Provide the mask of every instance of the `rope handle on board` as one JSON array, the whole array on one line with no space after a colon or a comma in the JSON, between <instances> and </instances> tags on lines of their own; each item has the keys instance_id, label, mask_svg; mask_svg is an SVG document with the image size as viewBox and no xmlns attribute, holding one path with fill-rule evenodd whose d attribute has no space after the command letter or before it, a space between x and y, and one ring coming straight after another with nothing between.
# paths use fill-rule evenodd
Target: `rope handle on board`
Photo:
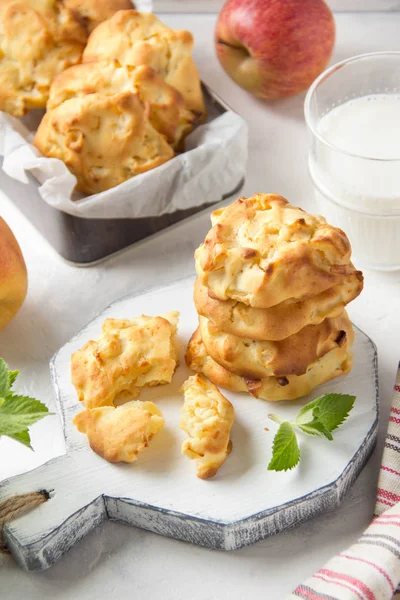
<instances>
[{"instance_id":1,"label":"rope handle on board","mask_svg":"<svg viewBox=\"0 0 400 600\"><path fill-rule=\"evenodd\" d=\"M3 534L4 525L10 521L35 508L49 499L51 495L45 490L41 490L39 491L15 496L6 500L0 504L0 551L7 552L7 549Z\"/></svg>"}]
</instances>

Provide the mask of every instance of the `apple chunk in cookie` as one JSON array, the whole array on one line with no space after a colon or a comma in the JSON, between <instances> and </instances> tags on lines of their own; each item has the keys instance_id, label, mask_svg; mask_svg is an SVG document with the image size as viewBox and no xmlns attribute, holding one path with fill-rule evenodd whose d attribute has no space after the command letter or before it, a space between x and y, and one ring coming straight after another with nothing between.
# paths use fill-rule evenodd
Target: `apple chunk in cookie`
<instances>
[{"instance_id":1,"label":"apple chunk in cookie","mask_svg":"<svg viewBox=\"0 0 400 600\"><path fill-rule=\"evenodd\" d=\"M112 406L116 400L137 398L142 387L165 384L171 381L178 362L175 341L179 312L174 311L161 316L143 316L132 319L106 319L102 326L102 335L95 341L91 340L71 356L71 368L72 382L76 389L79 399L88 409L104 406Z\"/></svg>"},{"instance_id":2,"label":"apple chunk in cookie","mask_svg":"<svg viewBox=\"0 0 400 600\"><path fill-rule=\"evenodd\" d=\"M147 447L152 437L164 427L165 421L160 411L154 403L150 402L131 401L119 407L106 406L92 409L87 409L79 413L74 417L73 422L79 431L87 435L91 449L106 460L113 463L120 462L133 463L137 458L139 453Z\"/></svg>"},{"instance_id":3,"label":"apple chunk in cookie","mask_svg":"<svg viewBox=\"0 0 400 600\"><path fill-rule=\"evenodd\" d=\"M182 453L191 459L196 460L196 473L198 478L207 479L213 477L224 462L231 450L230 431L234 421L234 409L231 403L222 395L214 384L206 380L203 376L196 374L185 381L181 388L184 398L181 414L180 428L189 435L189 439L185 440L182 446Z\"/></svg>"}]
</instances>

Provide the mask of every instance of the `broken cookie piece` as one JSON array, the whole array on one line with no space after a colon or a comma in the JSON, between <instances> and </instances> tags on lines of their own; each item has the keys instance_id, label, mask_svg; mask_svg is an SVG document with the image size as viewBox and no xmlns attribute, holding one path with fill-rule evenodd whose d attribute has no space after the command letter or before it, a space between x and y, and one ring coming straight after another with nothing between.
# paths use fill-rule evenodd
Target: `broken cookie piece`
<instances>
[{"instance_id":1,"label":"broken cookie piece","mask_svg":"<svg viewBox=\"0 0 400 600\"><path fill-rule=\"evenodd\" d=\"M71 360L71 368L72 382L76 389L79 398L88 409L104 406L110 406L122 398L135 398L139 396L141 387L154 386L169 383L172 379L177 363L177 354L175 344L175 338L179 316L177 310L162 316L151 317L143 315L133 319L106 319L102 326L102 334L97 341L90 340L84 347L73 354Z\"/></svg>"},{"instance_id":2,"label":"broken cookie piece","mask_svg":"<svg viewBox=\"0 0 400 600\"><path fill-rule=\"evenodd\" d=\"M87 435L91 449L106 460L113 463L122 462L131 463L136 461L139 453L147 447L152 437L164 427L165 421L158 407L151 402L130 401L117 408L109 406L84 410L74 417L73 422L79 431Z\"/></svg>"},{"instance_id":3,"label":"broken cookie piece","mask_svg":"<svg viewBox=\"0 0 400 600\"><path fill-rule=\"evenodd\" d=\"M181 413L180 428L188 434L189 438L182 444L182 453L192 459L196 460L196 473L199 478L206 479L213 477L224 462L231 450L230 432L234 419L234 409L231 403L221 394L216 386L197 373L196 375L192 376L182 385L181 390L184 396L184 402Z\"/></svg>"}]
</instances>

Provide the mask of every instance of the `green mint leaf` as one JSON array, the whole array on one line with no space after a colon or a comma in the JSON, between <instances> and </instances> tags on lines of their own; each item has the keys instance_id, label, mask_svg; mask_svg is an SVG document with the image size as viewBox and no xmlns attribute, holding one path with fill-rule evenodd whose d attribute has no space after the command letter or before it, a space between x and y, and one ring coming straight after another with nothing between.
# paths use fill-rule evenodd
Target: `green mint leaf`
<instances>
[{"instance_id":1,"label":"green mint leaf","mask_svg":"<svg viewBox=\"0 0 400 600\"><path fill-rule=\"evenodd\" d=\"M11 389L19 373L19 370L10 371L7 364L4 359L0 358L0 436L5 435L23 444L31 449L30 437L28 427L49 414L47 407L41 402L31 397L15 394Z\"/></svg>"},{"instance_id":2,"label":"green mint leaf","mask_svg":"<svg viewBox=\"0 0 400 600\"><path fill-rule=\"evenodd\" d=\"M313 411L314 417L330 431L332 431L339 427L347 418L352 408L353 408L356 397L352 395L342 394L326 394L319 399L319 403L315 406Z\"/></svg>"},{"instance_id":3,"label":"green mint leaf","mask_svg":"<svg viewBox=\"0 0 400 600\"><path fill-rule=\"evenodd\" d=\"M342 394L326 394L307 404L301 409L296 418L295 424L298 426L317 422L318 421L329 431L333 431L345 421L353 407L356 397L352 395Z\"/></svg>"},{"instance_id":4,"label":"green mint leaf","mask_svg":"<svg viewBox=\"0 0 400 600\"><path fill-rule=\"evenodd\" d=\"M26 430L7 436L23 444L32 450L31 442L29 433L27 429Z\"/></svg>"},{"instance_id":5,"label":"green mint leaf","mask_svg":"<svg viewBox=\"0 0 400 600\"><path fill-rule=\"evenodd\" d=\"M273 442L273 456L268 466L269 470L281 471L290 469L297 465L300 459L300 453L294 427L305 433L324 437L331 441L334 440L331 432L337 428L345 421L353 407L356 397L348 394L325 394L302 407L293 423L283 422L277 415L268 415L271 419L277 422L282 422Z\"/></svg>"},{"instance_id":6,"label":"green mint leaf","mask_svg":"<svg viewBox=\"0 0 400 600\"><path fill-rule=\"evenodd\" d=\"M299 425L298 426L304 433L326 437L328 440L332 441L333 437L330 431L320 422L317 419L315 422Z\"/></svg>"},{"instance_id":7,"label":"green mint leaf","mask_svg":"<svg viewBox=\"0 0 400 600\"><path fill-rule=\"evenodd\" d=\"M10 379L9 370L8 366L4 360L4 359L0 358L0 397L5 398L9 392L11 384L10 383Z\"/></svg>"},{"instance_id":8,"label":"green mint leaf","mask_svg":"<svg viewBox=\"0 0 400 600\"><path fill-rule=\"evenodd\" d=\"M274 438L273 445L273 456L268 466L268 470L282 471L291 469L297 465L300 459L300 453L295 432L293 428L289 422L283 422L280 426Z\"/></svg>"},{"instance_id":9,"label":"green mint leaf","mask_svg":"<svg viewBox=\"0 0 400 600\"><path fill-rule=\"evenodd\" d=\"M49 414L46 406L38 400L25 396L9 394L0 406L0 435L6 435L11 436L25 431L28 427Z\"/></svg>"},{"instance_id":10,"label":"green mint leaf","mask_svg":"<svg viewBox=\"0 0 400 600\"><path fill-rule=\"evenodd\" d=\"M19 370L15 370L13 371L9 371L9 374L10 388L12 387L16 379L19 374Z\"/></svg>"}]
</instances>

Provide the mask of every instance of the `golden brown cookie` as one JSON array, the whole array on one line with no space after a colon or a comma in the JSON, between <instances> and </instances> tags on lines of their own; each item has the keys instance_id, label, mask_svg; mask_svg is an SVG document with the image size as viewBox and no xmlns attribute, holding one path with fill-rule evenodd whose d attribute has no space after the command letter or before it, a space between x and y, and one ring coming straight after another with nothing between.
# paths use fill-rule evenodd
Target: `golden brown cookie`
<instances>
[{"instance_id":1,"label":"golden brown cookie","mask_svg":"<svg viewBox=\"0 0 400 600\"><path fill-rule=\"evenodd\" d=\"M79 400L84 402L86 408L94 408L104 406L112 406L114 402L120 398L136 398L140 393L140 388L146 386L154 386L169 383L172 379L177 363L175 340L179 313L175 311L162 316L150 317L144 315L131 320L117 319L106 319L102 326L102 334L97 341L91 340L71 356L71 370L72 382L76 389Z\"/></svg>"},{"instance_id":2,"label":"golden brown cookie","mask_svg":"<svg viewBox=\"0 0 400 600\"><path fill-rule=\"evenodd\" d=\"M91 34L83 55L83 62L88 62L107 59L116 59L122 64L131 66L146 65L153 67L163 78L166 82L175 88L182 94L187 108L195 113L199 117L205 113L204 103L198 71L192 57L193 37L189 31L175 31L166 26L154 15L150 13L143 13L133 10L118 11L112 18L100 24Z\"/></svg>"},{"instance_id":3,"label":"golden brown cookie","mask_svg":"<svg viewBox=\"0 0 400 600\"><path fill-rule=\"evenodd\" d=\"M262 340L278 341L293 335L308 325L317 325L325 319L338 317L348 303L359 295L363 287L363 278L361 272L356 272L343 282L311 298L298 302L288 300L275 306L265 309L255 308L234 300L221 301L197 279L194 286L194 300L197 312L212 321L218 329L241 337Z\"/></svg>"},{"instance_id":4,"label":"golden brown cookie","mask_svg":"<svg viewBox=\"0 0 400 600\"><path fill-rule=\"evenodd\" d=\"M0 6L0 109L18 117L22 116L31 108L45 108L51 82L57 74L80 61L87 38L87 33L79 18L61 2L54 0L2 0Z\"/></svg>"},{"instance_id":5,"label":"golden brown cookie","mask_svg":"<svg viewBox=\"0 0 400 600\"><path fill-rule=\"evenodd\" d=\"M92 63L80 64L68 69L55 78L51 87L47 110L52 110L70 98L81 98L90 94L96 93L107 96L115 94L128 92L138 95L145 108L145 113L154 129L164 136L168 142L175 148L179 147L183 138L192 130L195 119L195 115L186 108L182 95L174 88L166 83L150 66L131 67L122 65L117 60L107 60Z\"/></svg>"},{"instance_id":6,"label":"golden brown cookie","mask_svg":"<svg viewBox=\"0 0 400 600\"><path fill-rule=\"evenodd\" d=\"M116 186L139 174L146 172L166 162L174 156L174 152L163 136L154 129L147 118L144 106L137 95L126 92L107 96L95 94L67 100L53 110L46 113L37 131L34 141L35 146L46 156L62 160L77 179L77 189L87 194L95 194Z\"/></svg>"},{"instance_id":7,"label":"golden brown cookie","mask_svg":"<svg viewBox=\"0 0 400 600\"><path fill-rule=\"evenodd\" d=\"M213 227L195 253L197 274L201 282L220 300L232 299L257 308L268 308L289 300L303 301L343 282L356 271L350 261L351 247L346 235L343 231L328 224L323 217L311 215L291 205L281 196L274 194L258 194L249 198L241 198L227 207L213 212L211 218Z\"/></svg>"},{"instance_id":8,"label":"golden brown cookie","mask_svg":"<svg viewBox=\"0 0 400 600\"><path fill-rule=\"evenodd\" d=\"M74 12L79 19L83 22L89 32L90 32L103 21L112 17L114 13L120 10L132 9L135 5L129 0L63 0L63 4L69 9Z\"/></svg>"},{"instance_id":9,"label":"golden brown cookie","mask_svg":"<svg viewBox=\"0 0 400 600\"><path fill-rule=\"evenodd\" d=\"M230 431L234 421L234 409L231 403L221 394L216 386L197 373L185 381L181 388L184 398L181 414L180 428L188 434L189 438L182 444L182 454L196 461L196 473L198 478L207 479L213 477L217 472L226 459L231 450Z\"/></svg>"},{"instance_id":10,"label":"golden brown cookie","mask_svg":"<svg viewBox=\"0 0 400 600\"><path fill-rule=\"evenodd\" d=\"M329 380L349 372L352 366L351 346L353 342L353 331L349 337L347 343L332 350L327 354L310 365L306 373L300 376L292 375L277 377L270 377L254 380L244 378L229 371L213 360L207 353L201 337L200 329L198 328L193 335L189 343L185 357L188 367L195 372L201 373L216 385L238 392L247 392L258 398L269 401L292 400L306 395L319 385Z\"/></svg>"},{"instance_id":11,"label":"golden brown cookie","mask_svg":"<svg viewBox=\"0 0 400 600\"><path fill-rule=\"evenodd\" d=\"M91 449L106 460L113 463L122 462L131 463L136 461L139 453L147 447L152 437L163 428L165 423L163 416L157 406L151 402L130 401L117 408L109 406L84 410L74 417L73 422L79 431L87 435Z\"/></svg>"},{"instance_id":12,"label":"golden brown cookie","mask_svg":"<svg viewBox=\"0 0 400 600\"><path fill-rule=\"evenodd\" d=\"M248 379L257 379L272 376L295 375L302 375L307 372L308 366L335 348L344 345L351 334L352 326L346 312L334 319L326 319L318 325L308 325L294 335L279 341L263 341L240 337L222 331L204 317L199 317L200 329L203 342L207 352L215 361L230 371Z\"/></svg>"}]
</instances>

